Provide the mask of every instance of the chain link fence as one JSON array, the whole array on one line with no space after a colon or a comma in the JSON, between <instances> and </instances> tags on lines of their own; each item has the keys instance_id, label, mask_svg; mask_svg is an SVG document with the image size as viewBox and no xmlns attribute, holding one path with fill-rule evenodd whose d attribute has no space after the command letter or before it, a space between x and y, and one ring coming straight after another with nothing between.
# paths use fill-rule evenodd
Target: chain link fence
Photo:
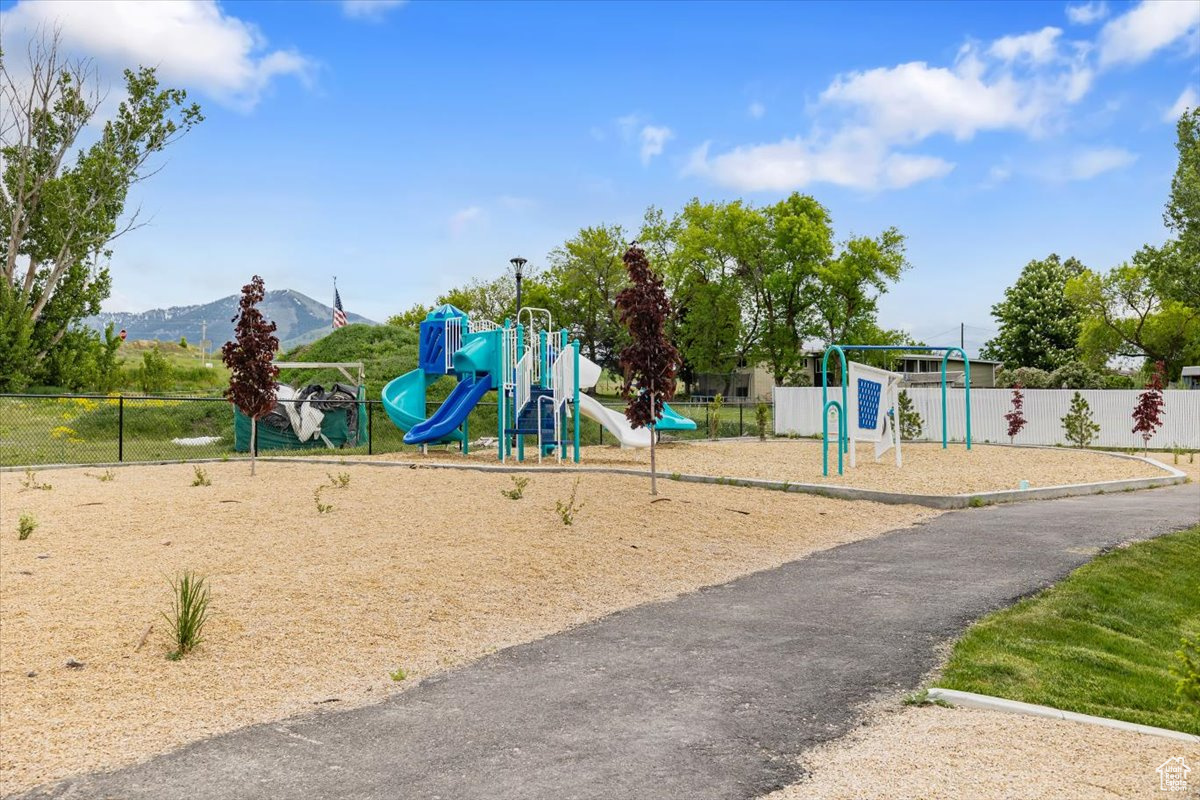
<instances>
[{"instance_id":1,"label":"chain link fence","mask_svg":"<svg viewBox=\"0 0 1200 800\"><path fill-rule=\"evenodd\" d=\"M237 458L248 455L235 449L235 413L230 401L220 397L0 394L0 467L54 464L91 464ZM260 455L358 455L412 452L418 448L403 444L403 432L393 425L378 399L354 403L366 413L359 413L357 445L329 449L319 440L307 449L270 449L259 446ZM676 412L697 422L696 430L662 432L661 441L759 435L758 403L725 404L716 412L710 404L683 401L670 403ZM496 403L480 403L468 417L467 428L471 441L486 440L478 446L493 445L498 433ZM594 421L583 416L580 428L581 445L615 444L614 438ZM774 408L763 403L767 436L774 430ZM625 406L617 399L603 404L619 411ZM426 417L432 414L440 403L426 403Z\"/></svg>"}]
</instances>

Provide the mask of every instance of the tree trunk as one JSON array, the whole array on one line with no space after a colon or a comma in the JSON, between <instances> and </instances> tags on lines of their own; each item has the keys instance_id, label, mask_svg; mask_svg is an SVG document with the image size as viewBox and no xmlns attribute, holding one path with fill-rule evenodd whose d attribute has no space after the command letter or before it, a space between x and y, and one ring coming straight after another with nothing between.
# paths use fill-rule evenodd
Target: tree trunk
<instances>
[{"instance_id":1,"label":"tree trunk","mask_svg":"<svg viewBox=\"0 0 1200 800\"><path fill-rule=\"evenodd\" d=\"M651 415L652 419L650 427L651 445L650 443L651 466L651 496L657 496L656 481L656 462L655 443L656 423L656 407L653 381L651 381L649 398L651 403Z\"/></svg>"},{"instance_id":2,"label":"tree trunk","mask_svg":"<svg viewBox=\"0 0 1200 800\"><path fill-rule=\"evenodd\" d=\"M255 476L255 462L257 443L256 444L257 417L251 417L251 438L250 442L251 464L251 476Z\"/></svg>"}]
</instances>

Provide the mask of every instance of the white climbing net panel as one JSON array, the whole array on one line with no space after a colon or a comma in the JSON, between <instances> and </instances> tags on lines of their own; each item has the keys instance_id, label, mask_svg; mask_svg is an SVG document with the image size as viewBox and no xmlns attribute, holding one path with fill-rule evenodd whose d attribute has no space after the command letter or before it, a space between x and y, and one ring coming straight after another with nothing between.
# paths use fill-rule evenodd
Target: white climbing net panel
<instances>
[{"instance_id":1,"label":"white climbing net panel","mask_svg":"<svg viewBox=\"0 0 1200 800\"><path fill-rule=\"evenodd\" d=\"M848 366L848 403L847 428L850 441L849 454L851 468L856 466L855 441L869 441L875 443L875 461L879 461L882 455L894 447L896 466L902 466L900 439L898 399L901 374L851 361Z\"/></svg>"}]
</instances>

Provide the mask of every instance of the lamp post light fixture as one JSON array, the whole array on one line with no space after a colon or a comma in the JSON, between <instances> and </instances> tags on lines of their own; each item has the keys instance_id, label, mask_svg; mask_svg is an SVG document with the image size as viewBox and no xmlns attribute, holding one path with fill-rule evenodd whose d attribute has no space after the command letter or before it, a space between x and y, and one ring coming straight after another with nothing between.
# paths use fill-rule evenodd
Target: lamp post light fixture
<instances>
[{"instance_id":1,"label":"lamp post light fixture","mask_svg":"<svg viewBox=\"0 0 1200 800\"><path fill-rule=\"evenodd\" d=\"M516 282L516 312L519 321L519 315L522 305L521 291L523 275L523 269L528 260L518 256L509 260L514 270Z\"/></svg>"}]
</instances>

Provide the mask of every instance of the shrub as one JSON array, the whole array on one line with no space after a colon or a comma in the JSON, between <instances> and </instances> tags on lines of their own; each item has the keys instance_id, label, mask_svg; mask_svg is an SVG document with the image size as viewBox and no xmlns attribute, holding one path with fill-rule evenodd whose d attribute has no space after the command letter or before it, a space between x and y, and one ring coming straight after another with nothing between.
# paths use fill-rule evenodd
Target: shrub
<instances>
[{"instance_id":1,"label":"shrub","mask_svg":"<svg viewBox=\"0 0 1200 800\"><path fill-rule=\"evenodd\" d=\"M208 608L210 599L205 577L184 570L171 584L173 602L170 614L162 614L168 623L175 649L168 657L175 661L181 658L201 643L203 630L208 618Z\"/></svg>"},{"instance_id":2,"label":"shrub","mask_svg":"<svg viewBox=\"0 0 1200 800\"><path fill-rule=\"evenodd\" d=\"M760 441L765 441L767 437L767 430L769 414L769 407L764 401L757 404L755 412L756 424Z\"/></svg>"},{"instance_id":3,"label":"shrub","mask_svg":"<svg viewBox=\"0 0 1200 800\"><path fill-rule=\"evenodd\" d=\"M1100 429L1095 422L1089 404L1077 390L1072 398L1068 412L1061 420L1065 430L1068 442L1080 448L1086 447L1094 440Z\"/></svg>"},{"instance_id":4,"label":"shrub","mask_svg":"<svg viewBox=\"0 0 1200 800\"><path fill-rule=\"evenodd\" d=\"M19 517L18 530L18 540L23 541L28 539L37 526L36 519L30 514L24 513Z\"/></svg>"},{"instance_id":5,"label":"shrub","mask_svg":"<svg viewBox=\"0 0 1200 800\"><path fill-rule=\"evenodd\" d=\"M1170 671L1177 679L1177 692L1184 700L1200 704L1200 641L1193 641L1186 637L1181 640L1181 649L1175 654L1179 665L1170 667Z\"/></svg>"},{"instance_id":6,"label":"shrub","mask_svg":"<svg viewBox=\"0 0 1200 800\"><path fill-rule=\"evenodd\" d=\"M1136 382L1132 376L1113 373L1103 375L1102 388L1107 389L1131 389L1136 388Z\"/></svg>"},{"instance_id":7,"label":"shrub","mask_svg":"<svg viewBox=\"0 0 1200 800\"><path fill-rule=\"evenodd\" d=\"M501 490L501 495L511 500L520 500L523 496L523 492L531 479L521 476L511 476L511 480L513 484L513 488L509 490Z\"/></svg>"},{"instance_id":8,"label":"shrub","mask_svg":"<svg viewBox=\"0 0 1200 800\"><path fill-rule=\"evenodd\" d=\"M42 490L50 490L53 488L51 484L41 482L37 479L36 474L31 468L26 468L25 473L25 477L20 481L25 489Z\"/></svg>"},{"instance_id":9,"label":"shrub","mask_svg":"<svg viewBox=\"0 0 1200 800\"><path fill-rule=\"evenodd\" d=\"M923 418L915 409L913 402L907 391L903 390L898 395L897 405L899 414L899 425L901 438L911 440L919 438L923 435Z\"/></svg>"},{"instance_id":10,"label":"shrub","mask_svg":"<svg viewBox=\"0 0 1200 800\"><path fill-rule=\"evenodd\" d=\"M1041 369L1028 367L1022 367L1015 369L1002 369L998 371L996 378L998 388L1011 388L1018 384L1027 389L1040 389L1047 388L1050 382L1051 373Z\"/></svg>"},{"instance_id":11,"label":"shrub","mask_svg":"<svg viewBox=\"0 0 1200 800\"><path fill-rule=\"evenodd\" d=\"M315 489L313 494L316 507L318 514L325 514L334 510L334 506L331 504L323 502L321 498L321 493L328 485L322 484Z\"/></svg>"},{"instance_id":12,"label":"shrub","mask_svg":"<svg viewBox=\"0 0 1200 800\"><path fill-rule=\"evenodd\" d=\"M138 386L144 394L158 394L167 390L171 384L171 367L168 361L157 346L143 353L143 362L137 373Z\"/></svg>"},{"instance_id":13,"label":"shrub","mask_svg":"<svg viewBox=\"0 0 1200 800\"><path fill-rule=\"evenodd\" d=\"M191 485L194 487L203 486L211 486L211 481L207 475L206 471L202 468L198 466L194 466L194 478Z\"/></svg>"},{"instance_id":14,"label":"shrub","mask_svg":"<svg viewBox=\"0 0 1200 800\"><path fill-rule=\"evenodd\" d=\"M576 503L576 496L580 478L576 477L572 487L571 494L566 502L560 501L556 501L556 510L564 526L570 526L579 510L583 508L583 503Z\"/></svg>"},{"instance_id":15,"label":"shrub","mask_svg":"<svg viewBox=\"0 0 1200 800\"><path fill-rule=\"evenodd\" d=\"M1097 371L1082 362L1074 361L1057 368L1049 377L1048 388L1083 389L1100 388L1103 384L1103 376Z\"/></svg>"}]
</instances>

